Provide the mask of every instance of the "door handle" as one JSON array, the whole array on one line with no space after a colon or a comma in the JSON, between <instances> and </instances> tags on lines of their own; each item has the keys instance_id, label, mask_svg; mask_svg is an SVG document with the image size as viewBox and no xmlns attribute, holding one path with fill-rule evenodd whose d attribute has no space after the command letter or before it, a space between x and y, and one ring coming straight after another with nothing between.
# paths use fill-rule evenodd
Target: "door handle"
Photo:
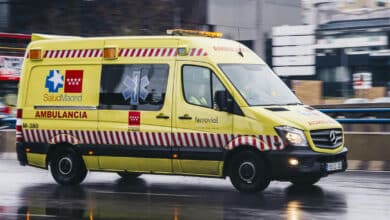
<instances>
[{"instance_id":1,"label":"door handle","mask_svg":"<svg viewBox=\"0 0 390 220\"><path fill-rule=\"evenodd\" d=\"M182 116L177 117L181 120L190 120L193 118L187 114L185 114Z\"/></svg>"},{"instance_id":2,"label":"door handle","mask_svg":"<svg viewBox=\"0 0 390 220\"><path fill-rule=\"evenodd\" d=\"M162 113L161 113L155 117L158 119L169 119L169 116L165 115Z\"/></svg>"}]
</instances>

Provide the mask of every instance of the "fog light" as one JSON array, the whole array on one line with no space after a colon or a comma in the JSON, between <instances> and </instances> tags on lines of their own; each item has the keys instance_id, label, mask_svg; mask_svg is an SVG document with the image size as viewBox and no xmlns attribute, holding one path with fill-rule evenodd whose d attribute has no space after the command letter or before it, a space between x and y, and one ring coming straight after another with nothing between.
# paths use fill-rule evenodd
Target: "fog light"
<instances>
[{"instance_id":1,"label":"fog light","mask_svg":"<svg viewBox=\"0 0 390 220\"><path fill-rule=\"evenodd\" d=\"M299 160L294 158L290 158L288 161L289 165L293 166L297 166L299 164Z\"/></svg>"}]
</instances>

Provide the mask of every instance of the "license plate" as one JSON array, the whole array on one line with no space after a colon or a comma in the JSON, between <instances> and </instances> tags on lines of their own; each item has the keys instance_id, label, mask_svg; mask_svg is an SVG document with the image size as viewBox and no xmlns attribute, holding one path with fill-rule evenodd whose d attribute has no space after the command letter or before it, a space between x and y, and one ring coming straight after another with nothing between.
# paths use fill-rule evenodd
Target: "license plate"
<instances>
[{"instance_id":1,"label":"license plate","mask_svg":"<svg viewBox=\"0 0 390 220\"><path fill-rule=\"evenodd\" d=\"M343 165L342 161L337 161L339 162L326 163L326 170L329 171L333 171L342 170L343 166Z\"/></svg>"}]
</instances>

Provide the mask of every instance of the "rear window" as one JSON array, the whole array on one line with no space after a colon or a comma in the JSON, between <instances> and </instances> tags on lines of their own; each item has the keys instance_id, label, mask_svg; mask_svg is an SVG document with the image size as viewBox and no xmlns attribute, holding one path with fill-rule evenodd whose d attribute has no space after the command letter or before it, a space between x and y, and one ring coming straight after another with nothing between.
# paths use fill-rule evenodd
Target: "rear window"
<instances>
[{"instance_id":1,"label":"rear window","mask_svg":"<svg viewBox=\"0 0 390 220\"><path fill-rule=\"evenodd\" d=\"M129 64L119 65L103 65L102 69L100 93L100 103L99 108L104 109L140 110L146 110L155 111L162 108L165 98L169 67L169 64Z\"/></svg>"}]
</instances>

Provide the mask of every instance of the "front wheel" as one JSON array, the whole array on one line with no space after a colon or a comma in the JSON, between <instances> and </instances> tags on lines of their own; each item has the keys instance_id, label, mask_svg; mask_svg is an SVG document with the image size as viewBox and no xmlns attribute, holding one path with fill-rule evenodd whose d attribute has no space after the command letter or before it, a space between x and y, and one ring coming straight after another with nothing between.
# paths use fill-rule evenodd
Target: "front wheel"
<instances>
[{"instance_id":1,"label":"front wheel","mask_svg":"<svg viewBox=\"0 0 390 220\"><path fill-rule=\"evenodd\" d=\"M267 174L265 166L265 162L261 155L253 151L247 150L240 152L232 158L231 165L230 179L234 187L241 192L254 192L261 191L268 187L270 181Z\"/></svg>"},{"instance_id":2,"label":"front wheel","mask_svg":"<svg viewBox=\"0 0 390 220\"><path fill-rule=\"evenodd\" d=\"M50 161L50 167L51 173L56 182L62 185L75 185L81 183L85 179L87 172L85 165L80 155L70 148L66 148L64 149L59 149L55 151Z\"/></svg>"}]
</instances>

